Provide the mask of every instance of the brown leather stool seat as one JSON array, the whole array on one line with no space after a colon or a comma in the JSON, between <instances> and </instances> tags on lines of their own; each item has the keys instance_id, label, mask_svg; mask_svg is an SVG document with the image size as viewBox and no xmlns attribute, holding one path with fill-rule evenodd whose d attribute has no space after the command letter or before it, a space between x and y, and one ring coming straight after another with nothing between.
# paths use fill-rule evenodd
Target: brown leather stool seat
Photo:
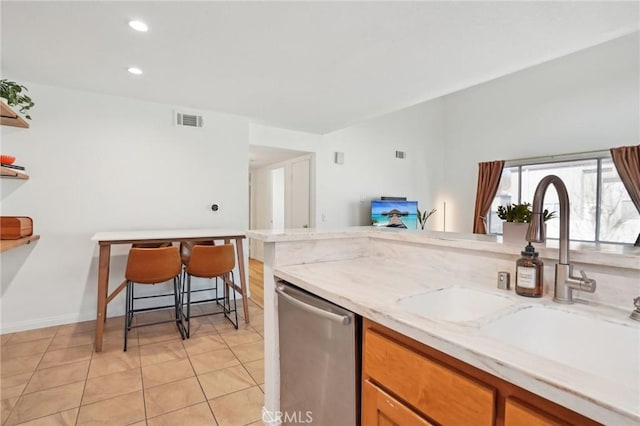
<instances>
[{"instance_id":1,"label":"brown leather stool seat","mask_svg":"<svg viewBox=\"0 0 640 426\"><path fill-rule=\"evenodd\" d=\"M218 314L222 314L238 329L237 309L234 291L235 285L233 271L235 264L235 252L233 244L213 245L203 245L197 244L192 247L189 259L185 266L185 271L186 317L187 324L185 336L190 337L190 318ZM206 302L215 302L223 308L218 312L191 315L191 305ZM191 277L210 279L216 278L216 286L212 288L191 290ZM215 290L215 297L202 300L192 301L192 293ZM218 278L222 279L222 296L218 292ZM233 295L233 309L231 299ZM229 315L233 313L234 319Z\"/></svg>"},{"instance_id":2,"label":"brown leather stool seat","mask_svg":"<svg viewBox=\"0 0 640 426\"><path fill-rule=\"evenodd\" d=\"M178 247L164 247L150 248L134 247L130 249L127 261L125 276L127 281L126 292L125 332L124 337L124 351L127 351L127 342L128 332L131 328L175 321L183 340L185 336L182 313L181 284L180 280L181 266L180 256ZM173 307L175 311L175 318L170 320L132 326L132 321L135 313L169 308ZM173 280L173 292L168 294L134 297L134 283L141 284L154 284L161 283ZM174 296L174 303L170 305L134 309L134 300L164 296Z\"/></svg>"}]
</instances>

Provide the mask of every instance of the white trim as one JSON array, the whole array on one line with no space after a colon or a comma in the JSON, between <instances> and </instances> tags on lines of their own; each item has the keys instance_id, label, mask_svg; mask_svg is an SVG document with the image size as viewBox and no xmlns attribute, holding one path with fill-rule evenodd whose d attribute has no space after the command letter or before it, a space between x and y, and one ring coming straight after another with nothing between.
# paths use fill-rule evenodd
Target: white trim
<instances>
[{"instance_id":1,"label":"white trim","mask_svg":"<svg viewBox=\"0 0 640 426\"><path fill-rule=\"evenodd\" d=\"M504 168L511 167L542 164L583 160L588 159L611 158L610 151L606 150L598 150L596 151L590 151L586 152L565 154L524 158L508 160L505 160Z\"/></svg>"},{"instance_id":2,"label":"white trim","mask_svg":"<svg viewBox=\"0 0 640 426\"><path fill-rule=\"evenodd\" d=\"M282 422L278 421L278 417L275 412L268 410L264 405L262 408L262 419L263 425L268 426L280 426Z\"/></svg>"},{"instance_id":3,"label":"white trim","mask_svg":"<svg viewBox=\"0 0 640 426\"><path fill-rule=\"evenodd\" d=\"M3 322L0 330L0 334L19 332L42 328L77 323L87 321L95 321L96 317L96 313L93 309L92 311L79 313L62 315L28 320L9 323ZM121 313L114 309L109 311L110 316L119 316L124 314L124 308Z\"/></svg>"}]
</instances>

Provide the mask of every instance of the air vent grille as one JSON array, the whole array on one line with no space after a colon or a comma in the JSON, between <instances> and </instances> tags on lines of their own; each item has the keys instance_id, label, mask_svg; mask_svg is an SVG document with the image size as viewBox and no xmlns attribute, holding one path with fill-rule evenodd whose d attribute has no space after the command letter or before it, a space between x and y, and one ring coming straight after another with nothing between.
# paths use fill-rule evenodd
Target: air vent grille
<instances>
[{"instance_id":1,"label":"air vent grille","mask_svg":"<svg viewBox=\"0 0 640 426\"><path fill-rule=\"evenodd\" d=\"M176 125L180 126L193 127L203 127L203 117L199 115L182 113L178 112L176 114Z\"/></svg>"},{"instance_id":2,"label":"air vent grille","mask_svg":"<svg viewBox=\"0 0 640 426\"><path fill-rule=\"evenodd\" d=\"M407 154L403 151L395 151L395 157L398 159L405 159L406 155Z\"/></svg>"}]
</instances>

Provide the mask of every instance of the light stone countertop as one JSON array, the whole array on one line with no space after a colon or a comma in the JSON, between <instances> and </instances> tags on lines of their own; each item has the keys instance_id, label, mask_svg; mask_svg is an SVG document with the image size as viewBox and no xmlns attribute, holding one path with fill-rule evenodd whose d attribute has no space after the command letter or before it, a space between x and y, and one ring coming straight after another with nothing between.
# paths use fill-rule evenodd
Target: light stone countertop
<instances>
[{"instance_id":1,"label":"light stone countertop","mask_svg":"<svg viewBox=\"0 0 640 426\"><path fill-rule=\"evenodd\" d=\"M246 233L248 237L268 242L307 241L363 237L410 243L420 243L467 250L478 250L502 254L519 254L524 246L502 243L502 236L432 231L411 230L390 228L379 228L367 226L336 229L315 229L311 228L274 230L251 230ZM618 244L570 242L570 257L571 263L583 263L632 269L640 271L640 247ZM536 250L540 253L541 258L558 260L558 240L548 240L545 245L535 243Z\"/></svg>"}]
</instances>

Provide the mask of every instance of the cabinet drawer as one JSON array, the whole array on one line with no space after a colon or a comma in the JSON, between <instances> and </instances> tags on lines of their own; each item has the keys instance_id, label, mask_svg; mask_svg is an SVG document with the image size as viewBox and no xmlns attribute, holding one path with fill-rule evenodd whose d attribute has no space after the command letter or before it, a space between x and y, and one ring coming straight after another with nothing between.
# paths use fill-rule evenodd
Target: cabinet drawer
<instances>
[{"instance_id":1,"label":"cabinet drawer","mask_svg":"<svg viewBox=\"0 0 640 426\"><path fill-rule=\"evenodd\" d=\"M548 426L569 425L569 423L557 419L551 415L522 403L515 399L511 398L507 398L505 406L505 426Z\"/></svg>"},{"instance_id":2,"label":"cabinet drawer","mask_svg":"<svg viewBox=\"0 0 640 426\"><path fill-rule=\"evenodd\" d=\"M371 378L433 420L443 425L492 425L495 417L495 390L462 374L409 349L370 329L366 329L363 363L364 375Z\"/></svg>"},{"instance_id":3,"label":"cabinet drawer","mask_svg":"<svg viewBox=\"0 0 640 426\"><path fill-rule=\"evenodd\" d=\"M365 379L362 390L362 398L363 402L362 409L362 424L368 426L434 426L428 422L403 404L367 380Z\"/></svg>"}]
</instances>

